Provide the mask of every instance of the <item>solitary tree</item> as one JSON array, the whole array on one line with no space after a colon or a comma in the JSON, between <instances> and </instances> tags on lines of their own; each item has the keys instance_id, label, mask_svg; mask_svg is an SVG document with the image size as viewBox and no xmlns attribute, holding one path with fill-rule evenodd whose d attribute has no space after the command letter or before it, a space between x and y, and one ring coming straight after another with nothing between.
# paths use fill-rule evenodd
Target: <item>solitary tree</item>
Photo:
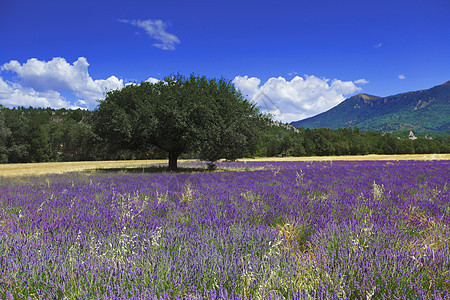
<instances>
[{"instance_id":1,"label":"solitary tree","mask_svg":"<svg viewBox=\"0 0 450 300\"><path fill-rule=\"evenodd\" d=\"M94 114L95 130L104 140L107 144L118 149L144 149L155 146L168 153L170 170L177 170L177 161L180 155L187 152L197 151L199 158L213 162L221 158L235 159L252 152L256 146L260 131L266 123L266 116L240 94L231 82L223 79L209 79L192 75L188 78L177 74L156 83L144 82L138 85L128 85L120 90L114 90L108 93L105 99L100 102Z\"/></svg>"}]
</instances>

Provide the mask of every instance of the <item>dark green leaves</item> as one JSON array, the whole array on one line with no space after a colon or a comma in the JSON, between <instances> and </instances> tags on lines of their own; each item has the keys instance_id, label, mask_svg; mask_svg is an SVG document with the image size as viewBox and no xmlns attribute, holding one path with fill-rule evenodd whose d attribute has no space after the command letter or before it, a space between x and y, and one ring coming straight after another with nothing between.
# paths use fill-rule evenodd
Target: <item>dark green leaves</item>
<instances>
[{"instance_id":1,"label":"dark green leaves","mask_svg":"<svg viewBox=\"0 0 450 300\"><path fill-rule=\"evenodd\" d=\"M265 123L263 114L252 104L243 98L231 82L224 79L210 79L193 75L188 78L176 73L157 83L144 82L139 85L130 85L120 90L113 91L108 94L105 100L100 102L94 117L97 132L109 146L113 145L131 150L136 149L144 149L155 146L168 153L172 164L176 170L176 159L183 153L197 153L199 158L213 162L221 158L234 159L241 157L251 152L256 146L260 131Z\"/></svg>"}]
</instances>

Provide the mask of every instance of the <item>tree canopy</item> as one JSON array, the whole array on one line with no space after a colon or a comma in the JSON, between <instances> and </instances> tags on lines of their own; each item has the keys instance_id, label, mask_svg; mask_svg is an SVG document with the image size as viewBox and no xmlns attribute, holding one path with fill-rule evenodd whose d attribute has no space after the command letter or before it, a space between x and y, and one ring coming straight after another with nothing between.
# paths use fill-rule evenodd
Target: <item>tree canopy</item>
<instances>
[{"instance_id":1,"label":"tree canopy","mask_svg":"<svg viewBox=\"0 0 450 300\"><path fill-rule=\"evenodd\" d=\"M13 163L67 161L111 160L134 159L160 159L166 157L168 153L152 145L140 148L109 146L96 134L95 129L94 111L42 108L8 108L0 106L0 163ZM267 122L268 126L259 135L259 140L255 148L249 148L245 154L260 157L289 156L342 155L386 154L403 154L450 153L450 136L441 136L430 133L426 135L418 135L416 140L409 140L409 131L405 131L400 135L367 131L361 131L357 128L342 128L334 130L326 128L310 129L298 128L285 124L274 122ZM210 158L225 152L228 159L234 159L241 149L237 148L238 153L234 154L231 147L226 144L228 139L233 143L238 143L239 139L224 135L221 144L212 142L204 143L202 148L182 154L183 158L200 158L202 153L204 161L207 154L212 154ZM235 126L247 129L245 122L232 123L228 128ZM232 134L237 131L229 130Z\"/></svg>"},{"instance_id":2,"label":"tree canopy","mask_svg":"<svg viewBox=\"0 0 450 300\"><path fill-rule=\"evenodd\" d=\"M167 77L156 83L143 82L138 85L129 85L119 90L110 91L104 100L100 102L94 114L94 127L96 131L109 147L120 149L145 149L155 146L168 154L169 160L169 169L176 170L178 157L184 153L195 151L200 159L213 162L221 158L236 159L252 153L256 148L261 131L267 123L267 116L260 112L256 106L245 99L229 80L222 79L210 79L193 75L188 78L178 74Z\"/></svg>"}]
</instances>

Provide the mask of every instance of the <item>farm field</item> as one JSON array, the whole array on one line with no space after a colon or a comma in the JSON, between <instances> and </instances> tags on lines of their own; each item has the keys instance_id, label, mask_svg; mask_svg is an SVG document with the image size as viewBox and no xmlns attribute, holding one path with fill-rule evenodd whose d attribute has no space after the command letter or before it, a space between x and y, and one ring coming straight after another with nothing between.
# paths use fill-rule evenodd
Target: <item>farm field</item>
<instances>
[{"instance_id":1,"label":"farm field","mask_svg":"<svg viewBox=\"0 0 450 300\"><path fill-rule=\"evenodd\" d=\"M75 172L102 169L119 169L144 168L150 166L159 166L165 164L167 165L167 160L163 159L161 160L150 160L104 161L61 162L35 163L9 164L0 164L0 177L22 176L52 174L58 174L70 172ZM250 162L255 161L316 161L365 160L450 160L450 154L407 154L405 155L376 155L354 156L325 156L303 157L288 157L276 158L272 157L266 158L244 159L238 161L246 161ZM191 162L195 160L180 160L180 163Z\"/></svg>"},{"instance_id":2,"label":"farm field","mask_svg":"<svg viewBox=\"0 0 450 300\"><path fill-rule=\"evenodd\" d=\"M326 299L448 299L450 294L450 163L447 155L414 160L397 158L370 160L274 161L254 160L217 163L221 172L195 172L171 173L77 172L24 177L7 176L3 168L0 180L0 299ZM203 166L199 162L185 161L180 164L186 168Z\"/></svg>"}]
</instances>

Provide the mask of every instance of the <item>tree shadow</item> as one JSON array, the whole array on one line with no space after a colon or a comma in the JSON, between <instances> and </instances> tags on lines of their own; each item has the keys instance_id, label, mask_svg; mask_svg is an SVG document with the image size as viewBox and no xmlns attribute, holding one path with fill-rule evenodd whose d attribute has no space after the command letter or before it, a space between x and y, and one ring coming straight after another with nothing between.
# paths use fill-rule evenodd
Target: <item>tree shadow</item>
<instances>
[{"instance_id":1,"label":"tree shadow","mask_svg":"<svg viewBox=\"0 0 450 300\"><path fill-rule=\"evenodd\" d=\"M167 168L167 166L150 166L146 167L135 167L113 168L102 168L87 170L84 172L89 173L98 173L109 174L113 173L124 174L144 174L167 173L187 173L206 172L210 171L205 167L178 167L178 171L172 171Z\"/></svg>"}]
</instances>

